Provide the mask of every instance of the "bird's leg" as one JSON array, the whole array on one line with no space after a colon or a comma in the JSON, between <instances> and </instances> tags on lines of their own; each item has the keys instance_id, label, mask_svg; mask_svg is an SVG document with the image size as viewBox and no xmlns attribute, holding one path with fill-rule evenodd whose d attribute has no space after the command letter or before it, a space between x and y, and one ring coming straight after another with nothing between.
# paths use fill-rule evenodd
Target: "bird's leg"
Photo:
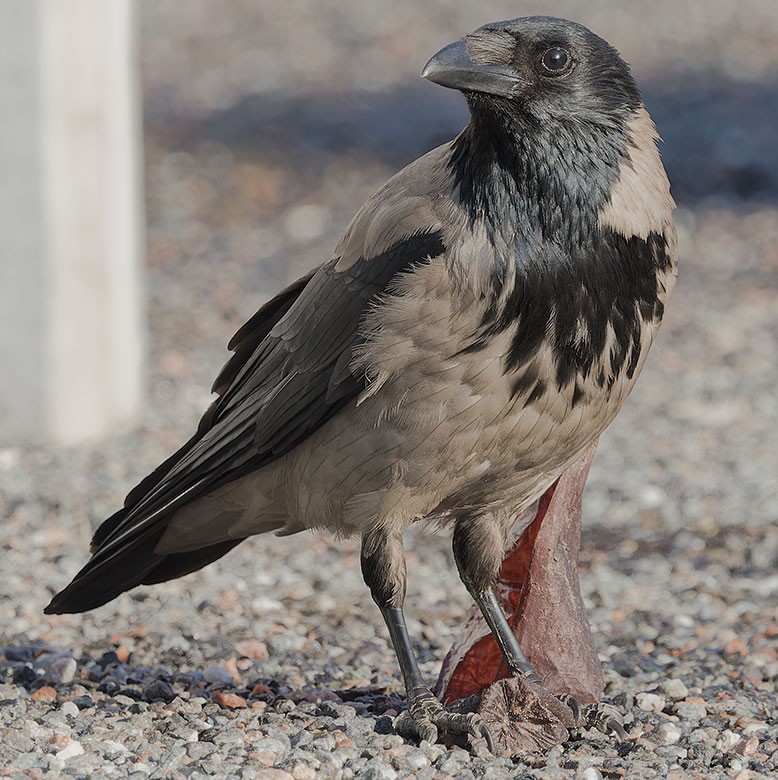
<instances>
[{"instance_id":1,"label":"bird's leg","mask_svg":"<svg viewBox=\"0 0 778 780\"><path fill-rule=\"evenodd\" d=\"M472 597L481 611L500 649L510 674L516 677L523 677L532 682L541 683L540 679L524 653L508 622L504 612L492 589L471 591Z\"/></svg>"},{"instance_id":2,"label":"bird's leg","mask_svg":"<svg viewBox=\"0 0 778 780\"><path fill-rule=\"evenodd\" d=\"M406 690L408 703L408 713L398 718L397 729L433 743L437 741L439 733L466 734L476 738L484 737L491 749L491 737L479 714L451 712L442 705L422 677L406 625L403 610L407 574L401 533L392 533L380 527L362 535L361 564L364 578L387 626L392 644L398 659Z\"/></svg>"},{"instance_id":3,"label":"bird's leg","mask_svg":"<svg viewBox=\"0 0 778 780\"><path fill-rule=\"evenodd\" d=\"M493 590L503 558L504 532L500 525L488 518L478 518L458 521L455 527L452 544L454 556L460 576L468 591L480 609L501 651L509 670L513 676L524 677L533 682L541 682L522 649Z\"/></svg>"}]
</instances>

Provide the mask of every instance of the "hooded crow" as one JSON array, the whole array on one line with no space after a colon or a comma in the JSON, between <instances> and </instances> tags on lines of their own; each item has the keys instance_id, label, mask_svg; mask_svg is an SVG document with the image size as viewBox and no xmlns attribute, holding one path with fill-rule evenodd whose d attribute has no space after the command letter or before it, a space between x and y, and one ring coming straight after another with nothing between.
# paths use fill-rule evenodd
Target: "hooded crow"
<instances>
[{"instance_id":1,"label":"hooded crow","mask_svg":"<svg viewBox=\"0 0 778 780\"><path fill-rule=\"evenodd\" d=\"M676 244L669 184L659 156L656 131L628 68L611 45L579 24L548 17L530 17L488 24L437 52L421 73L428 80L463 92L471 120L454 140L429 152L395 175L359 210L328 261L278 294L239 330L228 345L235 352L215 381L216 398L191 439L128 494L125 505L95 531L90 561L45 609L49 613L79 612L100 606L130 588L180 577L212 562L249 536L270 531L286 535L313 528L361 538L363 576L386 622L406 686L410 719L417 736L434 742L440 731L488 736L478 715L450 712L436 699L419 671L403 615L406 575L402 532L416 520L453 527L453 553L461 578L486 619L514 676L537 680L493 592L511 525L596 438L613 419L639 376L676 278Z\"/></svg>"}]
</instances>

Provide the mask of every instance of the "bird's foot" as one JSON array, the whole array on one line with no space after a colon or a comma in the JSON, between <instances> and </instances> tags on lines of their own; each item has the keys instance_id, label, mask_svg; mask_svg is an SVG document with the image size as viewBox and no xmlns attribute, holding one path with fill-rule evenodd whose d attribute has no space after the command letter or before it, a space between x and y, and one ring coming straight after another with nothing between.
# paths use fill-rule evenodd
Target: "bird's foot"
<instances>
[{"instance_id":1,"label":"bird's foot","mask_svg":"<svg viewBox=\"0 0 778 780\"><path fill-rule=\"evenodd\" d=\"M433 743L437 742L439 737L444 735L457 736L466 736L473 740L484 739L489 750L494 753L494 745L490 731L479 714L472 711L461 711L444 707L428 687L420 685L408 690L408 710L400 714L395 721L395 728L401 736L413 737Z\"/></svg>"},{"instance_id":2,"label":"bird's foot","mask_svg":"<svg viewBox=\"0 0 778 780\"><path fill-rule=\"evenodd\" d=\"M606 702L598 702L582 706L572 695L564 694L558 698L573 711L576 721L576 728L582 728L595 729L609 736L613 733L620 742L626 741L627 736L624 728L621 714L615 706Z\"/></svg>"}]
</instances>

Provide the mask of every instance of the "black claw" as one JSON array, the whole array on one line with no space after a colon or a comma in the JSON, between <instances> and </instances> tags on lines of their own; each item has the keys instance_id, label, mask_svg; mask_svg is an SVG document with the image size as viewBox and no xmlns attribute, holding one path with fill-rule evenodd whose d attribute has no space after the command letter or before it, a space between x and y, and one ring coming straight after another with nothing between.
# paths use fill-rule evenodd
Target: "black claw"
<instances>
[{"instance_id":1,"label":"black claw","mask_svg":"<svg viewBox=\"0 0 778 780\"><path fill-rule=\"evenodd\" d=\"M405 712L394 719L394 727L398 734L405 736L415 735L415 724L409 713Z\"/></svg>"},{"instance_id":2,"label":"black claw","mask_svg":"<svg viewBox=\"0 0 778 780\"><path fill-rule=\"evenodd\" d=\"M620 742L626 741L627 735L621 722L615 718L609 718L604 725L608 731L615 734Z\"/></svg>"},{"instance_id":3,"label":"black claw","mask_svg":"<svg viewBox=\"0 0 778 780\"><path fill-rule=\"evenodd\" d=\"M602 702L584 706L582 713L582 724L589 728L597 729L607 735L614 734L621 743L628 739L619 715L613 705Z\"/></svg>"},{"instance_id":4,"label":"black claw","mask_svg":"<svg viewBox=\"0 0 778 780\"><path fill-rule=\"evenodd\" d=\"M613 706L604 702L600 702L583 706L571 694L562 694L557 697L572 710L575 724L577 728L586 728L599 730L605 734L615 734L620 742L626 741L627 736L619 715Z\"/></svg>"},{"instance_id":5,"label":"black claw","mask_svg":"<svg viewBox=\"0 0 778 780\"><path fill-rule=\"evenodd\" d=\"M480 736L486 740L488 750L494 755L496 755L495 744L491 732L486 724L481 723L478 731L480 733L473 736Z\"/></svg>"},{"instance_id":6,"label":"black claw","mask_svg":"<svg viewBox=\"0 0 778 780\"><path fill-rule=\"evenodd\" d=\"M491 735L479 715L473 712L463 713L445 708L433 694L422 686L418 686L409 693L409 708L395 719L394 724L395 730L401 735L427 741L433 744L437 741L440 734L467 735L475 738L484 737L490 750L494 754L494 743Z\"/></svg>"},{"instance_id":7,"label":"black claw","mask_svg":"<svg viewBox=\"0 0 778 780\"><path fill-rule=\"evenodd\" d=\"M575 697L570 694L563 694L558 697L572 712L574 723L578 726L583 725L584 719L582 706Z\"/></svg>"}]
</instances>

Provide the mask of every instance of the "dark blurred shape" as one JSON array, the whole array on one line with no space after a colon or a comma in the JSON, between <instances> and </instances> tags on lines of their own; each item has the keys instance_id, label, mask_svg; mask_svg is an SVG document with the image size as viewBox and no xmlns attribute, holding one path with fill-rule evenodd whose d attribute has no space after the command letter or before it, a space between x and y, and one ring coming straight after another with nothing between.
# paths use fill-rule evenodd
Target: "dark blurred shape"
<instances>
[{"instance_id":1,"label":"dark blurred shape","mask_svg":"<svg viewBox=\"0 0 778 780\"><path fill-rule=\"evenodd\" d=\"M647 106L654 117L663 139L662 154L672 182L676 199L682 203L697 203L713 196L774 203L778 198L778 153L776 146L775 128L778 115L778 88L774 82L744 82L692 80L670 74L660 84L650 83L643 89Z\"/></svg>"},{"instance_id":2,"label":"dark blurred shape","mask_svg":"<svg viewBox=\"0 0 778 780\"><path fill-rule=\"evenodd\" d=\"M183 147L209 139L227 145L239 156L267 158L320 170L335 156L377 161L397 168L453 136L467 121L465 108L448 94L431 95L425 84L413 80L384 91L351 92L345 95L315 94L293 97L283 94L248 96L225 110L197 118L168 113L159 101L146 108L148 129L175 137ZM642 93L664 141L662 152L677 201L690 205L714 197L775 202L778 198L778 157L773 118L778 117L778 88L772 83L693 80L682 74L668 74L660 83L648 81Z\"/></svg>"}]
</instances>

